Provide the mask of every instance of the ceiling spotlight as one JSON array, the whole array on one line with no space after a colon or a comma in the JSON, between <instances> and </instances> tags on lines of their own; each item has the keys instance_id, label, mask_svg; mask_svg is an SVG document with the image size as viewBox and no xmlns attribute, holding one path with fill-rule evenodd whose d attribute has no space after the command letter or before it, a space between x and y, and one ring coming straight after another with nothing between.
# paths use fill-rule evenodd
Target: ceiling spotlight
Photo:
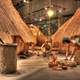
<instances>
[{"instance_id":1,"label":"ceiling spotlight","mask_svg":"<svg viewBox=\"0 0 80 80\"><path fill-rule=\"evenodd\" d=\"M61 13L62 13L62 9L59 9L58 12Z\"/></svg>"},{"instance_id":2,"label":"ceiling spotlight","mask_svg":"<svg viewBox=\"0 0 80 80\"><path fill-rule=\"evenodd\" d=\"M25 3L28 1L24 0L22 1Z\"/></svg>"},{"instance_id":3,"label":"ceiling spotlight","mask_svg":"<svg viewBox=\"0 0 80 80\"><path fill-rule=\"evenodd\" d=\"M43 9L47 10L49 8L46 7Z\"/></svg>"},{"instance_id":4,"label":"ceiling spotlight","mask_svg":"<svg viewBox=\"0 0 80 80\"><path fill-rule=\"evenodd\" d=\"M54 15L54 11L50 9L47 11L47 15L50 17L52 17Z\"/></svg>"}]
</instances>

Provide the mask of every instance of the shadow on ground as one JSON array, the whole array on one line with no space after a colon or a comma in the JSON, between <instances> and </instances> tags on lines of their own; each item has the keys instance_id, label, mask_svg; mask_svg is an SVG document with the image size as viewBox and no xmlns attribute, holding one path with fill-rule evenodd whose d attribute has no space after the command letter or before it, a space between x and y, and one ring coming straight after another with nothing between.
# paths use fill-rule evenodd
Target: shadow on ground
<instances>
[{"instance_id":1,"label":"shadow on ground","mask_svg":"<svg viewBox=\"0 0 80 80\"><path fill-rule=\"evenodd\" d=\"M77 68L67 70L59 71L55 71L47 67L45 68L41 68L38 70L34 72L29 75L26 75L17 79L18 80L80 80L80 68L79 70L80 66L79 68Z\"/></svg>"}]
</instances>

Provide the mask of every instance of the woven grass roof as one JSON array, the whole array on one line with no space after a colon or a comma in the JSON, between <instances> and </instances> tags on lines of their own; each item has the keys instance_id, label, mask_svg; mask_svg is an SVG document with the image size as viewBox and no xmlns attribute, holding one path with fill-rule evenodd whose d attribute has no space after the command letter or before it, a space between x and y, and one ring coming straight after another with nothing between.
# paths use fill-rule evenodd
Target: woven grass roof
<instances>
[{"instance_id":1,"label":"woven grass roof","mask_svg":"<svg viewBox=\"0 0 80 80\"><path fill-rule=\"evenodd\" d=\"M34 36L33 37L32 33L26 24L24 23L16 9L14 7L11 0L0 0L0 32L4 32L10 35L20 35L24 41L25 42L36 42L36 40Z\"/></svg>"}]
</instances>

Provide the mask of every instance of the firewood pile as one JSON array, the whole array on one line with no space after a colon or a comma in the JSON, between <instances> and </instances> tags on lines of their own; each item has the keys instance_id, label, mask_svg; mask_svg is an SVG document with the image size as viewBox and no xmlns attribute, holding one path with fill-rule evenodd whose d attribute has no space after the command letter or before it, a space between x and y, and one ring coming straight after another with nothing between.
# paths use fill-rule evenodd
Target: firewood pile
<instances>
[{"instance_id":1,"label":"firewood pile","mask_svg":"<svg viewBox=\"0 0 80 80\"><path fill-rule=\"evenodd\" d=\"M52 41L55 42L61 42L63 38L67 36L67 37L71 38L71 36L78 35L80 35L80 8L79 8L72 17L63 24L53 36L52 34Z\"/></svg>"},{"instance_id":2,"label":"firewood pile","mask_svg":"<svg viewBox=\"0 0 80 80\"><path fill-rule=\"evenodd\" d=\"M54 70L60 71L65 70L72 69L77 67L77 63L74 61L62 60L58 60L58 62L57 60L55 64L49 63L48 62L48 66Z\"/></svg>"}]
</instances>

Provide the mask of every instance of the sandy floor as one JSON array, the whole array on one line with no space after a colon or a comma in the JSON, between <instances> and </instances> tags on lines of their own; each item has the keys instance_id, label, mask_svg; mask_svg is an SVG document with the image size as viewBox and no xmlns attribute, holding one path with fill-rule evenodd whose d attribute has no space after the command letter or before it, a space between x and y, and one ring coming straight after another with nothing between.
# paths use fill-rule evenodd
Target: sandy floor
<instances>
[{"instance_id":1,"label":"sandy floor","mask_svg":"<svg viewBox=\"0 0 80 80\"><path fill-rule=\"evenodd\" d=\"M56 71L52 69L48 68L47 64L48 60L45 58L37 56L34 56L28 59L23 60L19 60L17 61L18 65L17 68L17 72L14 74L0 75L0 80L80 80L80 66L77 66L76 68L65 70L60 71Z\"/></svg>"}]
</instances>

